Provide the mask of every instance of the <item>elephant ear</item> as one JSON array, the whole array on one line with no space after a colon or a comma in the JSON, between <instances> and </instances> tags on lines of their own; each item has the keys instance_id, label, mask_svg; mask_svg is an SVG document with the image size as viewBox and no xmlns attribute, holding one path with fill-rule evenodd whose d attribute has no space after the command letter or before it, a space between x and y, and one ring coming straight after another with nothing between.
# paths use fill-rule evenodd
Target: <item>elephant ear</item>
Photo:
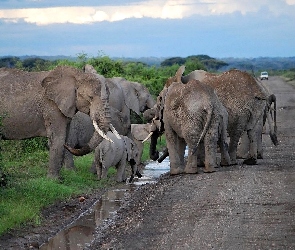
<instances>
[{"instance_id":1,"label":"elephant ear","mask_svg":"<svg viewBox=\"0 0 295 250\"><path fill-rule=\"evenodd\" d=\"M140 83L130 82L126 80L125 80L120 82L121 85L123 90L125 101L126 106L130 109L134 111L136 114L140 115L140 109L139 96L140 92L139 94L137 83L138 84Z\"/></svg>"},{"instance_id":2,"label":"elephant ear","mask_svg":"<svg viewBox=\"0 0 295 250\"><path fill-rule=\"evenodd\" d=\"M150 124L131 124L131 133L134 139L138 140L139 141L143 141L149 134L149 128Z\"/></svg>"},{"instance_id":3,"label":"elephant ear","mask_svg":"<svg viewBox=\"0 0 295 250\"><path fill-rule=\"evenodd\" d=\"M62 113L67 117L71 118L75 115L76 111L76 91L75 84L76 80L74 76L67 76L58 78L49 76L44 79L41 84L45 89L45 96L56 104Z\"/></svg>"}]
</instances>

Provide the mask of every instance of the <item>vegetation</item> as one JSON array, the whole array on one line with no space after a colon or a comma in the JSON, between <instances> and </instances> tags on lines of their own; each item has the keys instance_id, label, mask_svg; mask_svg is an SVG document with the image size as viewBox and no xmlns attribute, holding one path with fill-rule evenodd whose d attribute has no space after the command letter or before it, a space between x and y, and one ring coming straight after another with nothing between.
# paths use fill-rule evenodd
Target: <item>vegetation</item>
<instances>
[{"instance_id":1,"label":"vegetation","mask_svg":"<svg viewBox=\"0 0 295 250\"><path fill-rule=\"evenodd\" d=\"M115 170L111 169L107 180L98 181L95 175L91 174L88 170L93 158L92 154L82 157L75 157L75 164L78 168L74 171L62 170L60 182L46 178L47 173L48 155L47 142L47 138L33 138L33 139L17 141L0 141L0 235L12 228L16 228L27 223L37 224L41 223L40 211L50 204L92 191L104 187L115 185L113 178ZM129 60L125 61L121 59L113 60L105 55L101 54L96 57L88 58L87 54L81 53L73 61L73 58L64 58L52 60L37 58L39 57L21 59L17 57L12 57L0 58L0 67L12 67L32 71L48 70L60 65L68 65L82 69L85 64L88 63L94 66L98 73L107 77L120 76L132 81L140 82L146 86L154 97L158 95L168 77L173 76L180 65L185 64L187 73L193 70L198 69L217 71L222 67L228 65L228 62L220 61L205 55L191 56L184 58L177 57L164 60L160 65L149 65L143 62ZM286 70L282 69L269 71L270 75L279 74L291 80L295 80L295 68ZM149 146L147 142L143 154L143 162L149 158ZM137 123L142 122L142 118L135 115L131 119ZM0 138L1 140L1 122L3 118L0 113ZM160 148L165 144L165 139L160 140Z\"/></svg>"}]
</instances>

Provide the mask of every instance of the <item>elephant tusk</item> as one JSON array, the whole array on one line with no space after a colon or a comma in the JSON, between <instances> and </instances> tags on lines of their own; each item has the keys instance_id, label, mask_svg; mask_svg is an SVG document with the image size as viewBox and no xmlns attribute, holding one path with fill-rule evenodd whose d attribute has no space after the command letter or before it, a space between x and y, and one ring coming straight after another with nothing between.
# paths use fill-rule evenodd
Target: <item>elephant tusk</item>
<instances>
[{"instance_id":1,"label":"elephant tusk","mask_svg":"<svg viewBox=\"0 0 295 250\"><path fill-rule=\"evenodd\" d=\"M112 124L110 124L110 128L113 133L118 139L123 139L121 137L115 128Z\"/></svg>"},{"instance_id":2,"label":"elephant tusk","mask_svg":"<svg viewBox=\"0 0 295 250\"><path fill-rule=\"evenodd\" d=\"M144 143L146 141L152 136L153 132L149 132L151 133L141 142Z\"/></svg>"},{"instance_id":3,"label":"elephant tusk","mask_svg":"<svg viewBox=\"0 0 295 250\"><path fill-rule=\"evenodd\" d=\"M115 143L108 137L107 137L105 133L100 129L99 128L97 123L95 123L97 122L93 120L93 125L96 131L97 131L100 136L109 141L113 143Z\"/></svg>"}]
</instances>

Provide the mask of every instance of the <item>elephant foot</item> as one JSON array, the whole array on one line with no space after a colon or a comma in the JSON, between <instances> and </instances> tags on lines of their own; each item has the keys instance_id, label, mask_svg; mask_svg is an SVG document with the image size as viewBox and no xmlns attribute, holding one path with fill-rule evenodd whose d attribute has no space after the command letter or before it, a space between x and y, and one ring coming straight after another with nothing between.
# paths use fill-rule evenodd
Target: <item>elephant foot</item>
<instances>
[{"instance_id":1,"label":"elephant foot","mask_svg":"<svg viewBox=\"0 0 295 250\"><path fill-rule=\"evenodd\" d=\"M243 164L250 165L257 165L257 160L256 159L251 157L252 158L249 158L243 161Z\"/></svg>"},{"instance_id":2,"label":"elephant foot","mask_svg":"<svg viewBox=\"0 0 295 250\"><path fill-rule=\"evenodd\" d=\"M48 178L55 180L62 181L62 179L60 175L56 173L52 173L50 171L47 175Z\"/></svg>"},{"instance_id":3,"label":"elephant foot","mask_svg":"<svg viewBox=\"0 0 295 250\"><path fill-rule=\"evenodd\" d=\"M197 166L189 166L187 165L184 170L184 173L189 174L197 174L198 172Z\"/></svg>"},{"instance_id":4,"label":"elephant foot","mask_svg":"<svg viewBox=\"0 0 295 250\"><path fill-rule=\"evenodd\" d=\"M203 171L205 173L211 173L216 172L215 168L209 167L205 167Z\"/></svg>"},{"instance_id":5,"label":"elephant foot","mask_svg":"<svg viewBox=\"0 0 295 250\"><path fill-rule=\"evenodd\" d=\"M261 153L257 153L257 159L263 159L263 154Z\"/></svg>"},{"instance_id":6,"label":"elephant foot","mask_svg":"<svg viewBox=\"0 0 295 250\"><path fill-rule=\"evenodd\" d=\"M180 168L170 168L170 175L177 175L183 173L183 170Z\"/></svg>"}]
</instances>

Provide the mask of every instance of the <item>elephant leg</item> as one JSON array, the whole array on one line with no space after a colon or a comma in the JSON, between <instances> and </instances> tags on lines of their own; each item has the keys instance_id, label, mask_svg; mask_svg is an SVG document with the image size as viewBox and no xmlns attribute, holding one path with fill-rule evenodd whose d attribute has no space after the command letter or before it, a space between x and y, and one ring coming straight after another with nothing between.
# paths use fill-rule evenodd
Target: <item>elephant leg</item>
<instances>
[{"instance_id":1,"label":"elephant leg","mask_svg":"<svg viewBox=\"0 0 295 250\"><path fill-rule=\"evenodd\" d=\"M245 130L241 137L238 144L237 153L237 158L240 159L244 159L249 157L249 139L246 131Z\"/></svg>"},{"instance_id":2,"label":"elephant leg","mask_svg":"<svg viewBox=\"0 0 295 250\"><path fill-rule=\"evenodd\" d=\"M108 170L109 167L105 166L102 162L101 164L101 179L103 179L107 178Z\"/></svg>"},{"instance_id":3,"label":"elephant leg","mask_svg":"<svg viewBox=\"0 0 295 250\"><path fill-rule=\"evenodd\" d=\"M181 164L182 161L181 160L179 152L179 149L177 145L178 140L178 136L168 124L165 124L165 132L167 147L169 152L170 164L170 174L173 175L179 174L183 172L183 167Z\"/></svg>"},{"instance_id":4,"label":"elephant leg","mask_svg":"<svg viewBox=\"0 0 295 250\"><path fill-rule=\"evenodd\" d=\"M261 120L259 120L257 127L257 159L263 159L263 153L262 140L263 126L264 128L263 124L263 121Z\"/></svg>"},{"instance_id":5,"label":"elephant leg","mask_svg":"<svg viewBox=\"0 0 295 250\"><path fill-rule=\"evenodd\" d=\"M231 160L231 164L233 165L237 164L237 149L239 141L245 129L245 127L247 123L248 118L245 114L242 118L242 115L239 120L236 124L231 126L232 128L229 132L230 141L229 144L229 153Z\"/></svg>"},{"instance_id":6,"label":"elephant leg","mask_svg":"<svg viewBox=\"0 0 295 250\"><path fill-rule=\"evenodd\" d=\"M228 145L224 138L221 138L220 141L219 145L221 154L221 160L220 165L223 166L230 166L231 164L230 155L229 157L228 149Z\"/></svg>"},{"instance_id":7,"label":"elephant leg","mask_svg":"<svg viewBox=\"0 0 295 250\"><path fill-rule=\"evenodd\" d=\"M244 164L251 165L256 165L257 163L257 131L254 127L254 129L248 130L247 132L249 139L250 143L249 146L250 146L249 153L249 157L243 161Z\"/></svg>"},{"instance_id":8,"label":"elephant leg","mask_svg":"<svg viewBox=\"0 0 295 250\"><path fill-rule=\"evenodd\" d=\"M69 123L69 120L65 117L59 112L54 113L54 111L52 115L49 120L45 118L45 125L47 129L47 135L49 139L49 164L48 177L51 178L59 178L60 176L60 172L64 159L64 146L66 139L67 131Z\"/></svg>"},{"instance_id":9,"label":"elephant leg","mask_svg":"<svg viewBox=\"0 0 295 250\"><path fill-rule=\"evenodd\" d=\"M207 173L211 173L216 171L215 169L217 166L217 143L218 139L216 136L218 133L218 129L217 129L213 131L209 130L209 132L208 130L204 138L204 142L205 158L205 163L204 172Z\"/></svg>"},{"instance_id":10,"label":"elephant leg","mask_svg":"<svg viewBox=\"0 0 295 250\"><path fill-rule=\"evenodd\" d=\"M97 176L98 180L101 180L102 176L102 164L101 164L99 155L100 153L99 147L98 146L95 150L94 159L92 164L91 171L93 171L93 173L97 172Z\"/></svg>"},{"instance_id":11,"label":"elephant leg","mask_svg":"<svg viewBox=\"0 0 295 250\"><path fill-rule=\"evenodd\" d=\"M126 180L126 158L127 157L123 158L122 159L116 166L117 172L116 177L116 181L119 182L125 182Z\"/></svg>"},{"instance_id":12,"label":"elephant leg","mask_svg":"<svg viewBox=\"0 0 295 250\"><path fill-rule=\"evenodd\" d=\"M184 172L188 174L194 174L198 173L197 164L197 153L193 144L188 144L188 158L187 163L185 167Z\"/></svg>"},{"instance_id":13,"label":"elephant leg","mask_svg":"<svg viewBox=\"0 0 295 250\"><path fill-rule=\"evenodd\" d=\"M178 148L178 149L180 160L180 167L183 167L184 169L185 164L184 157L185 153L186 143L184 139L179 137L178 138L177 144Z\"/></svg>"},{"instance_id":14,"label":"elephant leg","mask_svg":"<svg viewBox=\"0 0 295 250\"><path fill-rule=\"evenodd\" d=\"M198 146L197 152L198 162L198 166L203 167L205 166L205 154L204 145L204 141L201 141Z\"/></svg>"}]
</instances>

